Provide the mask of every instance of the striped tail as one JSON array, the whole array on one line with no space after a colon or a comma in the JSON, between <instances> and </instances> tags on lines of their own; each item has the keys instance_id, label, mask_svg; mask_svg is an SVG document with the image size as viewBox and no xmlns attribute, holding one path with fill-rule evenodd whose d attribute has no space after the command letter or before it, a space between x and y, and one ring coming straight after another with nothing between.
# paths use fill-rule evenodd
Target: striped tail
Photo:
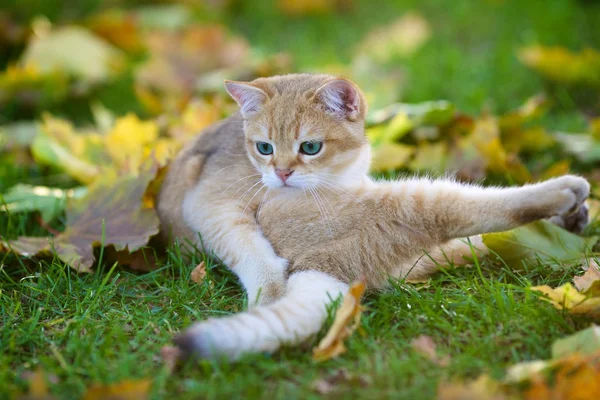
<instances>
[{"instance_id":1,"label":"striped tail","mask_svg":"<svg viewBox=\"0 0 600 400\"><path fill-rule=\"evenodd\" d=\"M261 352L273 352L283 345L292 345L301 343L315 334L320 330L327 316L327 306L348 291L348 285L323 272L313 271L302 271L290 275L286 293L282 298L271 304L257 307L249 311L222 318L212 318L194 325L173 340L184 357L195 357L213 359L223 357L233 361L246 353Z\"/></svg>"}]
</instances>

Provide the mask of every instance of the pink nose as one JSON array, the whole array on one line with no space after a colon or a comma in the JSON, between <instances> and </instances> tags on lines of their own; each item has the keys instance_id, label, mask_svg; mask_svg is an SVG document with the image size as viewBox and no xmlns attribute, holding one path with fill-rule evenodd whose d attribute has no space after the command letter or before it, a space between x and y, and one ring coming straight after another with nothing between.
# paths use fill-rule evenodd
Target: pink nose
<instances>
[{"instance_id":1,"label":"pink nose","mask_svg":"<svg viewBox=\"0 0 600 400\"><path fill-rule=\"evenodd\" d=\"M276 175L280 178L284 184L291 174L295 171L288 168L280 169L281 168L276 168L275 171Z\"/></svg>"}]
</instances>

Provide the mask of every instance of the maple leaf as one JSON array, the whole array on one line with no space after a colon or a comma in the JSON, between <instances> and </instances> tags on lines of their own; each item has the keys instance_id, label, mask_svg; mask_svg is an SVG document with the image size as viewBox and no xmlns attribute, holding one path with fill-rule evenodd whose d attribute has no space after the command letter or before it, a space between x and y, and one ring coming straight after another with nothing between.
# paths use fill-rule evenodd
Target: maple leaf
<instances>
[{"instance_id":1,"label":"maple leaf","mask_svg":"<svg viewBox=\"0 0 600 400\"><path fill-rule=\"evenodd\" d=\"M89 272L94 260L93 248L97 245L113 245L117 251L126 250L132 252L147 244L150 237L158 233L158 218L154 209L143 206L142 199L149 184L156 176L157 168L156 163L147 163L138 176L129 175L120 177L107 175L90 187L87 195L69 204L66 216L66 230L58 236L51 238L41 238L21 237L16 240L0 243L0 247L28 256L53 252L63 261L79 272Z\"/></svg>"},{"instance_id":2,"label":"maple leaf","mask_svg":"<svg viewBox=\"0 0 600 400\"><path fill-rule=\"evenodd\" d=\"M313 359L320 361L331 359L346 351L344 344L344 340L350 336L357 328L360 322L360 317L362 308L360 301L365 289L365 283L360 281L353 284L344 298L341 307L337 310L334 321L326 335L320 342L317 347L313 349Z\"/></svg>"}]
</instances>

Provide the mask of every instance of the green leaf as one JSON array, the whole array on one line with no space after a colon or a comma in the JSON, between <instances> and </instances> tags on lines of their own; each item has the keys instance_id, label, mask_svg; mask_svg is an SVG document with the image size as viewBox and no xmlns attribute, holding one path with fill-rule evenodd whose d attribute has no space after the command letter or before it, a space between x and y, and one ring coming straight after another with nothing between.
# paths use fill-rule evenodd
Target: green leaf
<instances>
[{"instance_id":1,"label":"green leaf","mask_svg":"<svg viewBox=\"0 0 600 400\"><path fill-rule=\"evenodd\" d=\"M586 354L594 354L600 350L600 326L596 325L593 325L588 328L565 338L555 341L552 347L552 358L557 359L577 353Z\"/></svg>"},{"instance_id":2,"label":"green leaf","mask_svg":"<svg viewBox=\"0 0 600 400\"><path fill-rule=\"evenodd\" d=\"M414 104L404 103L396 103L382 109L369 114L367 118L367 123L371 125L376 124L384 123L392 119L398 114L405 114L412 122L415 126L422 125L441 126L451 121L455 114L455 108L453 104L444 100L438 101L432 101Z\"/></svg>"},{"instance_id":3,"label":"green leaf","mask_svg":"<svg viewBox=\"0 0 600 400\"><path fill-rule=\"evenodd\" d=\"M584 163L594 163L600 161L600 141L596 140L591 134L558 133L557 133L554 135L558 142L562 144L566 152L570 153L580 161Z\"/></svg>"},{"instance_id":4,"label":"green leaf","mask_svg":"<svg viewBox=\"0 0 600 400\"><path fill-rule=\"evenodd\" d=\"M13 213L39 211L41 214L42 219L45 223L50 221L65 209L68 197L76 199L83 197L88 189L84 187L79 187L72 189L64 189L41 186L34 186L22 184L18 184L9 189L7 193L0 196L2 200L2 204L0 204L0 211Z\"/></svg>"},{"instance_id":5,"label":"green leaf","mask_svg":"<svg viewBox=\"0 0 600 400\"><path fill-rule=\"evenodd\" d=\"M506 232L492 233L482 235L484 244L494 253L498 255L506 264L513 268L521 268L524 261L539 260L556 268L558 263L577 262L587 255L598 240L598 237L584 238L571 233L545 220L541 220Z\"/></svg>"}]
</instances>

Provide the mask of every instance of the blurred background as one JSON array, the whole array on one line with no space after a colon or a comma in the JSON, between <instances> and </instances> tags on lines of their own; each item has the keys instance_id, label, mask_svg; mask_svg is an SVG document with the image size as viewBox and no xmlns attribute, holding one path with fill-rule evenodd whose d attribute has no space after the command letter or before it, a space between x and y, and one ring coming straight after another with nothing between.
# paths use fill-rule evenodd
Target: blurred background
<instances>
[{"instance_id":1,"label":"blurred background","mask_svg":"<svg viewBox=\"0 0 600 400\"><path fill-rule=\"evenodd\" d=\"M574 171L600 177L595 169L600 158L600 1L569 0L525 1L493 0L472 1L410 0L266 0L262 1L216 0L145 1L141 0L4 0L0 22L0 194L20 182L64 188L92 182L103 165L114 164L119 171L134 171L137 165L124 165L123 154L137 147L156 152L165 164L183 143L207 125L231 113L236 108L223 90L222 79L250 80L255 77L294 72L321 72L343 75L360 84L370 101L369 136L375 150L374 173L457 171L461 179L522 183ZM111 152L109 141L119 144Z\"/></svg>"}]
</instances>

